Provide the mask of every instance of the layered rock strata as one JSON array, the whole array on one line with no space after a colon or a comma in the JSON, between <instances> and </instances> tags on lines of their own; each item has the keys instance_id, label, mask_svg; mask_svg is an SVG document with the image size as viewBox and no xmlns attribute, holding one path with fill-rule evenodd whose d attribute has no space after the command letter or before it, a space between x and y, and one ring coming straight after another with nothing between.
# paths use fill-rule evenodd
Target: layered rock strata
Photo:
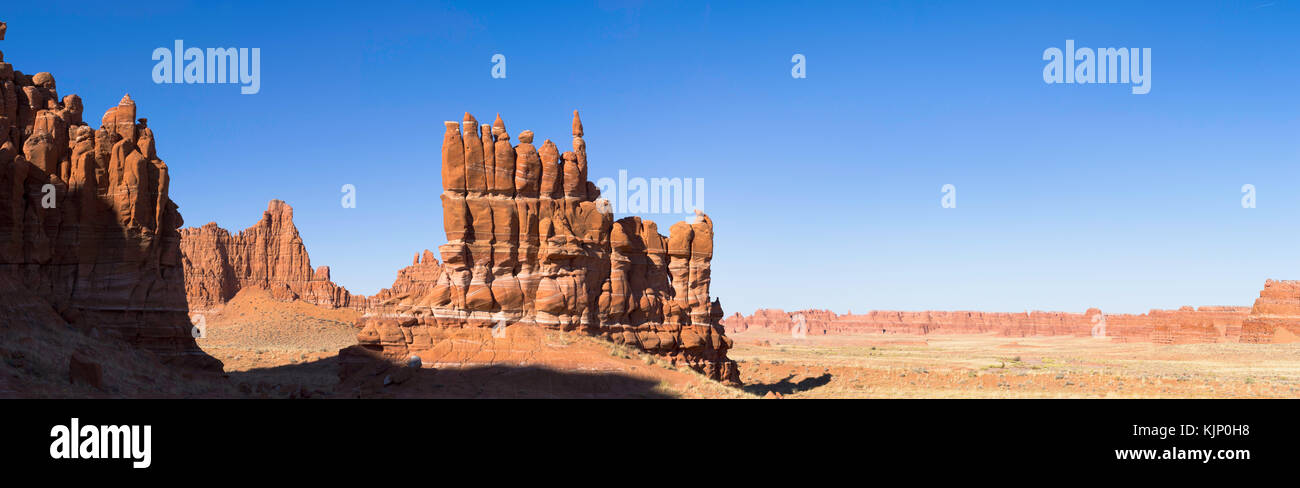
<instances>
[{"instance_id":1,"label":"layered rock strata","mask_svg":"<svg viewBox=\"0 0 1300 488\"><path fill-rule=\"evenodd\" d=\"M59 96L51 73L24 74L13 69L0 52L0 273L50 305L67 323L98 335L108 334L155 353L166 362L219 370L221 363L200 351L191 335L179 249L181 217L176 204L168 197L169 170L156 153L154 134L144 118L136 119L137 108L129 95L104 113L99 130L84 122L82 100L76 95ZM7 27L0 23L0 40Z\"/></svg>"},{"instance_id":2,"label":"layered rock strata","mask_svg":"<svg viewBox=\"0 0 1300 488\"><path fill-rule=\"evenodd\" d=\"M254 225L234 235L212 222L198 228L193 227L180 230L180 248L184 271L185 288L191 310L200 311L216 309L231 299L242 289L254 287L270 291L273 297L283 300L299 299L315 304L334 308L351 306L355 298L344 288L331 281L329 266L313 268L305 246L293 221L293 209L283 201L271 200L261 219Z\"/></svg>"},{"instance_id":3,"label":"layered rock strata","mask_svg":"<svg viewBox=\"0 0 1300 488\"><path fill-rule=\"evenodd\" d=\"M1250 315L1242 325L1242 341L1254 343L1286 343L1300 341L1300 281L1288 281L1268 280L1251 310Z\"/></svg>"},{"instance_id":4,"label":"layered rock strata","mask_svg":"<svg viewBox=\"0 0 1300 488\"><path fill-rule=\"evenodd\" d=\"M532 131L521 132L515 145L499 115L492 124L481 124L467 113L462 122L446 122L442 147L442 202L447 243L439 247L441 266L428 251L376 300L369 300L359 339L363 346L398 360L432 348L447 338L446 329L531 324L554 329L579 330L663 356L724 382L739 383L736 364L725 356L732 343L723 333L721 304L709 296L713 235L712 219L698 212L694 223L679 222L670 227L668 236L660 235L656 223L633 216L614 221L607 205L587 176L588 161L582 123L574 111L572 150L561 152L550 139L536 147Z\"/></svg>"},{"instance_id":5,"label":"layered rock strata","mask_svg":"<svg viewBox=\"0 0 1300 488\"><path fill-rule=\"evenodd\" d=\"M1053 336L1108 337L1119 341L1168 343L1238 342L1242 334L1242 324L1251 310L1244 307L1207 306L1198 308L1184 307L1177 310L1152 310L1145 314L1105 314L1094 308L1081 313L1035 311L1020 313L961 311L873 311L862 314L837 314L827 310L808 310L792 312L762 308L749 316L736 314L723 321L728 332L766 331L784 334L797 332L801 326L803 334L814 335L859 334L877 333L922 335L931 334L980 334L991 333L1010 337Z\"/></svg>"}]
</instances>

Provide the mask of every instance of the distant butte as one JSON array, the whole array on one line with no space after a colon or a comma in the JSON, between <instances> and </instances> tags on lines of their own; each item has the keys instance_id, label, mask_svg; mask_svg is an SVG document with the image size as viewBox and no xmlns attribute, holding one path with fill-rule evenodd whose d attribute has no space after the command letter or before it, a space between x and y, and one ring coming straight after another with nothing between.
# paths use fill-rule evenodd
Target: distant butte
<instances>
[{"instance_id":1,"label":"distant butte","mask_svg":"<svg viewBox=\"0 0 1300 488\"><path fill-rule=\"evenodd\" d=\"M269 291L272 297L282 300L300 299L313 304L334 308L351 306L354 298L348 291L332 282L328 265L313 269L305 246L293 221L293 209L283 201L271 200L261 219L254 225L234 235L213 223L181 230L181 253L184 265L187 298L191 311L215 310L233 298L243 288L257 288Z\"/></svg>"}]
</instances>

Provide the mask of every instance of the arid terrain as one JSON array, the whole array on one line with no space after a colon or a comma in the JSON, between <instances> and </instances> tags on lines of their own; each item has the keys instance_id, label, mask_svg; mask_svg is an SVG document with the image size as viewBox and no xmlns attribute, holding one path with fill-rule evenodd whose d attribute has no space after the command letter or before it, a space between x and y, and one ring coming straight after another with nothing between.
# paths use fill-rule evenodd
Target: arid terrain
<instances>
[{"instance_id":1,"label":"arid terrain","mask_svg":"<svg viewBox=\"0 0 1300 488\"><path fill-rule=\"evenodd\" d=\"M385 364L340 380L338 350L356 343L355 311L276 300L263 290L244 289L220 311L206 315L206 337L197 340L202 350L221 360L241 395L280 397L511 397L782 398L1280 398L1300 397L1300 344L1159 344L1064 336L1008 337L991 334L910 335L870 334L796 337L761 331L735 334L734 357L739 361L744 387L728 388L685 368L675 368L658 357L581 334L519 325L494 333L490 328L463 328L435 354L423 357L420 369Z\"/></svg>"},{"instance_id":2,"label":"arid terrain","mask_svg":"<svg viewBox=\"0 0 1300 488\"><path fill-rule=\"evenodd\" d=\"M272 199L256 224L235 233L214 223L188 228L171 193L171 169L159 156L154 131L129 94L103 112L97 129L78 95L60 93L53 73L18 71L0 55L0 397L470 397L795 398L910 397L1296 397L1300 384L1300 280L1267 280L1255 303L1154 310L1141 314L1105 314L1097 307L1078 312L871 311L862 314L765 309L724 319L721 300L713 294L714 220L703 212L665 227L634 215L617 219L599 187L588 179L587 141L577 109L571 114L571 151L547 139L535 146L531 129L511 135L499 113L490 124L469 115L444 123L440 168L443 241L412 256L412 264L397 271L392 286L372 296L356 295L332 280L329 266L313 267L288 202Z\"/></svg>"},{"instance_id":3,"label":"arid terrain","mask_svg":"<svg viewBox=\"0 0 1300 488\"><path fill-rule=\"evenodd\" d=\"M788 334L756 332L733 334L735 346L730 355L738 361L747 392L761 396L773 391L786 398L1255 398L1300 397L1300 344L1258 344L1224 343L1170 345L1146 343L1123 343L1086 337L1046 336L1009 338L993 334L939 335L872 334L793 337Z\"/></svg>"},{"instance_id":4,"label":"arid terrain","mask_svg":"<svg viewBox=\"0 0 1300 488\"><path fill-rule=\"evenodd\" d=\"M487 328L458 329L454 337L441 342L443 348L426 355L418 368L395 366L379 359L340 379L339 350L356 344L358 329L354 324L359 312L348 309L332 309L298 300L287 302L274 299L266 290L244 289L219 311L204 315L205 335L196 341L204 351L224 362L227 374L243 396L326 398L389 397L519 398L629 397L634 398L741 398L749 396L744 390L724 386L684 366L676 367L654 355L575 332L566 332L515 324L497 332Z\"/></svg>"}]
</instances>

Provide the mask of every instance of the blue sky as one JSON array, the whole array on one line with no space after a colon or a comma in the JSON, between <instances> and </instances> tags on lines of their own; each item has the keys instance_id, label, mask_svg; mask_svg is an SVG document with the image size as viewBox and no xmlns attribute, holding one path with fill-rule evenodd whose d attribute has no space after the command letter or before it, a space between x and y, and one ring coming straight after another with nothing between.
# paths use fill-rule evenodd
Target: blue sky
<instances>
[{"instance_id":1,"label":"blue sky","mask_svg":"<svg viewBox=\"0 0 1300 488\"><path fill-rule=\"evenodd\" d=\"M290 202L314 265L330 265L337 283L370 294L387 285L416 252L442 244L439 165L442 124L468 111L486 121L499 111L514 136L525 128L568 149L570 111L582 110L593 180L627 170L631 176L705 178L705 209L717 226L713 289L729 314L759 308L1040 310L1135 312L1186 305L1250 305L1267 278L1300 279L1296 216L1300 214L1300 4L1259 0L1179 3L1066 2L849 2L791 7L785 2L463 2L265 2L167 2L154 7L76 2L23 2L5 7L5 59L26 73L53 72L61 94L79 93L91 122L129 91L158 137L158 152L172 169L172 196L190 226L213 221L234 231L254 224L272 197ZM234 85L154 85L152 51L179 39L194 47L260 47L261 93L242 96ZM1126 85L1048 85L1042 80L1043 51L1071 39L1080 47L1152 48L1151 93L1133 96ZM491 79L491 56L507 56L507 78ZM1241 208L1242 184L1257 187L1257 209ZM791 56L806 55L807 79L791 78ZM942 185L957 186L957 208L941 209ZM357 186L357 208L339 205L343 184ZM684 215L653 215L663 229Z\"/></svg>"}]
</instances>

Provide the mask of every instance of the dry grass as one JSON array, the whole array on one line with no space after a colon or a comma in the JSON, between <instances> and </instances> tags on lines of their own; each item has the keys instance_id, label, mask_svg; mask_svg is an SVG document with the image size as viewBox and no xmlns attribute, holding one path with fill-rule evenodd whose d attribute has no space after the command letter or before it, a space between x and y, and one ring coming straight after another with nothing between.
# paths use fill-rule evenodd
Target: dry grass
<instances>
[{"instance_id":1,"label":"dry grass","mask_svg":"<svg viewBox=\"0 0 1300 488\"><path fill-rule=\"evenodd\" d=\"M750 333L734 335L738 345L729 355L740 362L742 377L752 393L777 390L789 398L1193 398L1300 397L1300 344L1207 344L1163 345L1065 337L1010 338L991 335L950 335L906 336L894 335L824 336L799 339L774 334Z\"/></svg>"}]
</instances>

